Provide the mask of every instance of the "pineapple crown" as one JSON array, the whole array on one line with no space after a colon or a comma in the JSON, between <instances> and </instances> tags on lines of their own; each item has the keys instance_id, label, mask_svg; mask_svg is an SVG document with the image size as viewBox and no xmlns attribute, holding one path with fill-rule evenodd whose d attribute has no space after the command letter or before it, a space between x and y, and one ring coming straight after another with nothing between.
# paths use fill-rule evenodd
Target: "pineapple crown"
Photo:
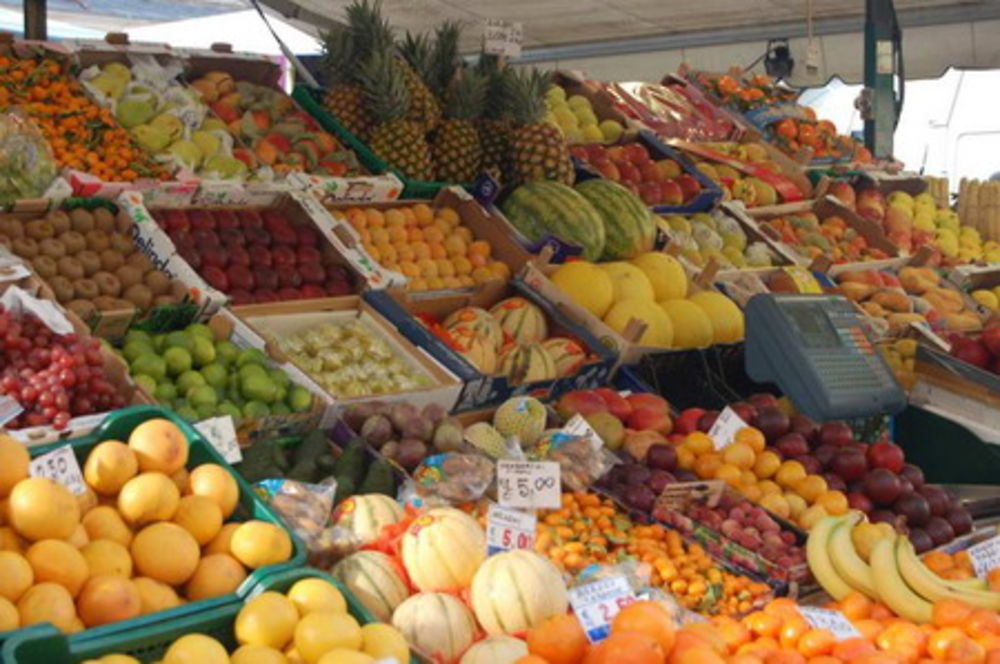
<instances>
[{"instance_id":1,"label":"pineapple crown","mask_svg":"<svg viewBox=\"0 0 1000 664\"><path fill-rule=\"evenodd\" d=\"M453 79L447 91L445 112L447 117L458 120L473 120L480 116L485 105L488 79L480 73L471 69L467 69L462 71L460 76Z\"/></svg>"},{"instance_id":2,"label":"pineapple crown","mask_svg":"<svg viewBox=\"0 0 1000 664\"><path fill-rule=\"evenodd\" d=\"M407 31L397 45L397 51L402 58L419 77L426 83L430 77L432 58L432 44L430 38L425 34L415 34Z\"/></svg>"},{"instance_id":3,"label":"pineapple crown","mask_svg":"<svg viewBox=\"0 0 1000 664\"><path fill-rule=\"evenodd\" d=\"M405 118L409 110L410 96L401 70L396 66L395 57L391 52L384 51L375 53L359 67L358 78L364 92L366 105L375 121L380 124Z\"/></svg>"},{"instance_id":4,"label":"pineapple crown","mask_svg":"<svg viewBox=\"0 0 1000 664\"><path fill-rule=\"evenodd\" d=\"M356 49L352 33L347 26L338 25L321 36L322 42L322 68L328 85L349 82L353 79L356 68L350 65L355 61L355 53Z\"/></svg>"},{"instance_id":5,"label":"pineapple crown","mask_svg":"<svg viewBox=\"0 0 1000 664\"><path fill-rule=\"evenodd\" d=\"M373 54L389 50L395 41L393 31L388 21L382 17L380 1L355 0L344 9L347 21L347 28L351 36L352 50L350 54L353 59L345 65L351 67L357 67L357 63L367 61Z\"/></svg>"},{"instance_id":6,"label":"pineapple crown","mask_svg":"<svg viewBox=\"0 0 1000 664\"><path fill-rule=\"evenodd\" d=\"M435 29L435 37L430 57L430 69L427 83L432 92L440 99L444 99L454 79L461 63L459 55L459 42L461 35L461 24L456 21L446 21Z\"/></svg>"},{"instance_id":7,"label":"pineapple crown","mask_svg":"<svg viewBox=\"0 0 1000 664\"><path fill-rule=\"evenodd\" d=\"M550 73L535 68L510 70L507 82L507 88L510 101L510 111L516 124L523 126L541 122L546 113L545 94L550 84Z\"/></svg>"},{"instance_id":8,"label":"pineapple crown","mask_svg":"<svg viewBox=\"0 0 1000 664\"><path fill-rule=\"evenodd\" d=\"M486 98L488 102L484 107L483 116L489 119L501 119L510 115L509 82L511 70L501 64L500 58L496 55L481 52L474 70L486 79Z\"/></svg>"}]
</instances>

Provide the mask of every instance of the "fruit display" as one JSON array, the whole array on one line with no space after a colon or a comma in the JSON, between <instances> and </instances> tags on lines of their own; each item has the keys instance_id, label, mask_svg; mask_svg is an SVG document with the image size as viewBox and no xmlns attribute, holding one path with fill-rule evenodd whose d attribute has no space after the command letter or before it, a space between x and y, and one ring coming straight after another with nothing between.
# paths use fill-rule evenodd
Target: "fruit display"
<instances>
[{"instance_id":1,"label":"fruit display","mask_svg":"<svg viewBox=\"0 0 1000 664\"><path fill-rule=\"evenodd\" d=\"M983 328L983 319L963 293L951 286L934 268L905 266L898 269L895 274L888 270L847 270L837 273L835 277L840 291L850 300L857 303L872 318L884 320L889 334L898 334L915 322L927 323L933 326L954 331L977 331Z\"/></svg>"},{"instance_id":2,"label":"fruit display","mask_svg":"<svg viewBox=\"0 0 1000 664\"><path fill-rule=\"evenodd\" d=\"M488 240L478 239L463 222L458 211L448 206L434 206L426 202L382 208L368 207L332 208L331 212L335 218L345 220L358 235L365 251L372 259L387 269L400 273L407 278L407 290L420 291L467 287L499 279L506 280L511 274L511 268L493 255L493 248Z\"/></svg>"},{"instance_id":3,"label":"fruit display","mask_svg":"<svg viewBox=\"0 0 1000 664\"><path fill-rule=\"evenodd\" d=\"M703 92L680 77L669 75L660 83L636 82L607 82L595 84L608 95L614 105L622 114L655 132L663 139L679 139L695 141L723 141L735 138L741 131L729 114L707 98Z\"/></svg>"},{"instance_id":4,"label":"fruit display","mask_svg":"<svg viewBox=\"0 0 1000 664\"><path fill-rule=\"evenodd\" d=\"M960 219L977 230L982 237L994 241L1000 240L1000 214L997 204L1000 199L1000 186L994 181L982 181L975 179L961 178L956 207ZM939 207L947 207L949 202L948 182L946 178L928 178L929 187Z\"/></svg>"},{"instance_id":5,"label":"fruit display","mask_svg":"<svg viewBox=\"0 0 1000 664\"><path fill-rule=\"evenodd\" d=\"M554 285L560 289L575 303L615 332L625 337L634 319L645 325L635 342L645 346L680 349L703 347L719 343L734 343L744 339L744 315L734 302L718 291L692 289L683 267L678 260L665 253L649 251L630 260L596 264L580 261L565 263L554 270L550 277Z\"/></svg>"},{"instance_id":6,"label":"fruit display","mask_svg":"<svg viewBox=\"0 0 1000 664\"><path fill-rule=\"evenodd\" d=\"M188 463L195 458L205 458L204 450L193 451L184 432L170 420L152 417L123 432L122 440L101 440L81 456L83 493L75 495L66 486L46 477L29 476L29 455L21 444L5 436L0 443L5 461L2 493L8 506L5 532L6 550L0 552L3 581L1 599L4 631L47 622L66 634L179 607L182 603L233 594L253 571L287 561L293 556L293 542L285 529L260 519L234 520L242 490L227 468L212 462Z\"/></svg>"},{"instance_id":7,"label":"fruit display","mask_svg":"<svg viewBox=\"0 0 1000 664\"><path fill-rule=\"evenodd\" d=\"M594 143L616 143L622 136L626 129L621 122L612 118L601 119L596 115L591 100L583 94L572 94L567 96L566 89L559 85L552 85L545 93L546 106L548 111L547 120L560 128L569 144Z\"/></svg>"},{"instance_id":8,"label":"fruit display","mask_svg":"<svg viewBox=\"0 0 1000 664\"><path fill-rule=\"evenodd\" d=\"M768 206L792 201L787 199L775 185L774 179L783 180L783 168L772 159L765 146L759 143L741 143L725 142L704 144L711 152L700 151L692 153L695 168L703 175L722 187L725 200L742 201L748 208ZM802 194L789 180L783 184L792 187L798 197Z\"/></svg>"},{"instance_id":9,"label":"fruit display","mask_svg":"<svg viewBox=\"0 0 1000 664\"><path fill-rule=\"evenodd\" d=\"M345 421L361 438L385 457L397 463L408 472L412 472L428 456L462 450L464 442L463 435L465 427L456 418L447 416L443 408L435 404L430 404L420 409L411 403L401 402L390 404L375 401L349 407L344 414Z\"/></svg>"},{"instance_id":10,"label":"fruit display","mask_svg":"<svg viewBox=\"0 0 1000 664\"><path fill-rule=\"evenodd\" d=\"M1000 592L1000 568L989 568L984 579L977 577L968 548L962 548L949 552L952 546L925 552L921 557L923 564L942 579L949 581L960 581L967 587ZM990 538L996 533L990 529L973 533L969 544L977 544Z\"/></svg>"},{"instance_id":11,"label":"fruit display","mask_svg":"<svg viewBox=\"0 0 1000 664\"><path fill-rule=\"evenodd\" d=\"M234 305L330 297L355 293L354 276L332 245L324 239L310 217L303 214L300 208L292 206L287 208L197 209L153 209L152 214L158 226L164 230L180 256L212 287L228 295Z\"/></svg>"},{"instance_id":12,"label":"fruit display","mask_svg":"<svg viewBox=\"0 0 1000 664\"><path fill-rule=\"evenodd\" d=\"M173 172L181 168L209 179L242 179L248 175L248 165L233 156L232 141L222 120L210 115L196 92L181 85L176 78L182 67L161 65L155 58L138 56L135 65L139 78L135 78L131 64L114 61L85 68L79 75L80 82L104 107L113 109L116 121L129 132L138 144Z\"/></svg>"},{"instance_id":13,"label":"fruit display","mask_svg":"<svg viewBox=\"0 0 1000 664\"><path fill-rule=\"evenodd\" d=\"M996 321L990 321L982 332L976 337L955 333L951 334L948 339L951 344L951 355L966 363L995 374L1000 374L1000 328Z\"/></svg>"},{"instance_id":14,"label":"fruit display","mask_svg":"<svg viewBox=\"0 0 1000 664\"><path fill-rule=\"evenodd\" d=\"M190 82L190 86L235 139L242 143L233 149L233 155L240 165L227 161L222 167L223 176L231 177L249 169L268 167L278 176L297 171L334 176L355 175L362 172L354 153L344 148L334 136L322 130L315 119L300 109L290 97L279 89L238 79L223 71L208 71Z\"/></svg>"},{"instance_id":15,"label":"fruit display","mask_svg":"<svg viewBox=\"0 0 1000 664\"><path fill-rule=\"evenodd\" d=\"M118 351L126 362L135 383L157 402L168 407L185 419L195 421L226 414L237 420L307 412L313 408L315 397L306 387L296 383L262 350L251 347L241 348L205 324L193 323L184 329L152 335L136 328L127 332Z\"/></svg>"},{"instance_id":16,"label":"fruit display","mask_svg":"<svg viewBox=\"0 0 1000 664\"><path fill-rule=\"evenodd\" d=\"M68 77L63 62L52 57L3 55L0 59L5 84L0 91L0 107L17 106L33 121L48 142L59 167L87 173L106 182L130 182L142 179L168 179L169 173L139 147L125 129L118 125L109 109L103 109L89 99L79 82Z\"/></svg>"},{"instance_id":17,"label":"fruit display","mask_svg":"<svg viewBox=\"0 0 1000 664\"><path fill-rule=\"evenodd\" d=\"M188 300L188 287L155 266L152 261L133 241L132 221L125 214L116 214L115 208L106 201L100 201L92 210L81 206L68 210L54 210L36 218L20 216L0 217L0 242L31 265L35 273L49 284L57 301L87 322L112 311L130 319L135 313L145 313L156 307L178 305Z\"/></svg>"},{"instance_id":18,"label":"fruit display","mask_svg":"<svg viewBox=\"0 0 1000 664\"><path fill-rule=\"evenodd\" d=\"M669 227L669 239L679 247L681 256L696 267L704 267L711 258L723 269L742 269L752 267L768 267L785 262L761 236L751 241L745 228L734 218L724 213L698 213L688 216L673 214L665 216L664 220Z\"/></svg>"},{"instance_id":19,"label":"fruit display","mask_svg":"<svg viewBox=\"0 0 1000 664\"><path fill-rule=\"evenodd\" d=\"M783 243L808 262L823 256L836 264L885 259L895 255L895 251L889 251L892 245L873 244L871 238L856 228L835 210L824 210L818 213L809 208L800 212L757 218L758 223L765 229L770 231L775 239Z\"/></svg>"}]
</instances>

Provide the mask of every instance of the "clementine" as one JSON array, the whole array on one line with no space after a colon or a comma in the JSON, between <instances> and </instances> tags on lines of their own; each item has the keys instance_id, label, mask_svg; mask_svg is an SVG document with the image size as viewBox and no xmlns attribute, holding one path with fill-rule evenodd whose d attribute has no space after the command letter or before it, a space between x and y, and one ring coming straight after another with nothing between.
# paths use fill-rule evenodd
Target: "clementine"
<instances>
[{"instance_id":1,"label":"clementine","mask_svg":"<svg viewBox=\"0 0 1000 664\"><path fill-rule=\"evenodd\" d=\"M669 654L672 650L675 642L676 636L672 623L672 615L660 604L653 601L637 601L622 609L614 618L611 625L612 634L619 632L636 632L654 638L659 644L664 654Z\"/></svg>"},{"instance_id":2,"label":"clementine","mask_svg":"<svg viewBox=\"0 0 1000 664\"><path fill-rule=\"evenodd\" d=\"M550 664L576 664L583 656L588 646L588 640L579 622L575 616L568 614L560 614L550 617L527 631L526 640L529 653L542 658Z\"/></svg>"}]
</instances>

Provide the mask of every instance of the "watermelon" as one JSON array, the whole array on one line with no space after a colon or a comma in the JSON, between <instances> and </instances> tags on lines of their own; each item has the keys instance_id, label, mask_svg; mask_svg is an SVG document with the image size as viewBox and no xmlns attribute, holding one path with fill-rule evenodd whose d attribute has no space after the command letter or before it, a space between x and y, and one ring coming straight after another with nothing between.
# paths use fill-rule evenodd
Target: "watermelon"
<instances>
[{"instance_id":1,"label":"watermelon","mask_svg":"<svg viewBox=\"0 0 1000 664\"><path fill-rule=\"evenodd\" d=\"M601 260L627 260L653 249L656 231L655 218L640 198L624 187L612 181L600 179L592 179L577 184L574 189L597 210L603 221L605 232L605 244Z\"/></svg>"},{"instance_id":2,"label":"watermelon","mask_svg":"<svg viewBox=\"0 0 1000 664\"><path fill-rule=\"evenodd\" d=\"M595 261L603 254L605 242L605 225L599 213L588 200L566 185L549 181L537 181L524 184L513 191L501 206L504 213L517 230L531 242L538 242L549 234L562 241L582 248L582 257L587 260Z\"/></svg>"}]
</instances>

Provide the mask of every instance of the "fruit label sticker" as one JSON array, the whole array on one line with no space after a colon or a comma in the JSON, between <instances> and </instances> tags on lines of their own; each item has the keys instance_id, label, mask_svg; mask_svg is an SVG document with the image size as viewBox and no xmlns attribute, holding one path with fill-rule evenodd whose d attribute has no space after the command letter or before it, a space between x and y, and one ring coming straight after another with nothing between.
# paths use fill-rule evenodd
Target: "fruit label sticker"
<instances>
[{"instance_id":1,"label":"fruit label sticker","mask_svg":"<svg viewBox=\"0 0 1000 664\"><path fill-rule=\"evenodd\" d=\"M985 578L990 571L996 568L1000 567L1000 536L996 536L971 546L967 549L976 577Z\"/></svg>"},{"instance_id":2,"label":"fruit label sticker","mask_svg":"<svg viewBox=\"0 0 1000 664\"><path fill-rule=\"evenodd\" d=\"M230 415L210 418L196 423L195 427L223 457L230 464L242 462L242 455L240 450L233 420Z\"/></svg>"},{"instance_id":3,"label":"fruit label sticker","mask_svg":"<svg viewBox=\"0 0 1000 664\"><path fill-rule=\"evenodd\" d=\"M589 641L595 643L604 640L609 635L611 622L621 609L637 600L625 576L616 575L569 589L569 599L575 615L583 627Z\"/></svg>"},{"instance_id":4,"label":"fruit label sticker","mask_svg":"<svg viewBox=\"0 0 1000 664\"><path fill-rule=\"evenodd\" d=\"M518 549L532 549L534 545L537 522L537 516L533 513L504 507L494 503L490 503L487 518L487 552L489 556L499 552Z\"/></svg>"},{"instance_id":5,"label":"fruit label sticker","mask_svg":"<svg viewBox=\"0 0 1000 664\"><path fill-rule=\"evenodd\" d=\"M30 462L28 474L32 477L42 477L50 479L66 487L77 496L85 493L87 489L81 470L70 445L65 445L53 451L37 457Z\"/></svg>"},{"instance_id":6,"label":"fruit label sticker","mask_svg":"<svg viewBox=\"0 0 1000 664\"><path fill-rule=\"evenodd\" d=\"M839 611L799 605L798 609L805 620L815 629L825 629L831 632L837 640L842 640L862 636L849 620Z\"/></svg>"},{"instance_id":7,"label":"fruit label sticker","mask_svg":"<svg viewBox=\"0 0 1000 664\"><path fill-rule=\"evenodd\" d=\"M558 462L546 461L522 461L500 460L497 465L498 502L501 506L524 509L558 509L561 505L561 469Z\"/></svg>"},{"instance_id":8,"label":"fruit label sticker","mask_svg":"<svg viewBox=\"0 0 1000 664\"><path fill-rule=\"evenodd\" d=\"M0 427L19 415L23 411L23 407L14 399L8 396L0 396Z\"/></svg>"},{"instance_id":9,"label":"fruit label sticker","mask_svg":"<svg viewBox=\"0 0 1000 664\"><path fill-rule=\"evenodd\" d=\"M747 427L747 424L738 416L734 410L727 406L719 415L707 434L713 439L715 450L721 450L729 446L732 442L737 432L741 429Z\"/></svg>"}]
</instances>

